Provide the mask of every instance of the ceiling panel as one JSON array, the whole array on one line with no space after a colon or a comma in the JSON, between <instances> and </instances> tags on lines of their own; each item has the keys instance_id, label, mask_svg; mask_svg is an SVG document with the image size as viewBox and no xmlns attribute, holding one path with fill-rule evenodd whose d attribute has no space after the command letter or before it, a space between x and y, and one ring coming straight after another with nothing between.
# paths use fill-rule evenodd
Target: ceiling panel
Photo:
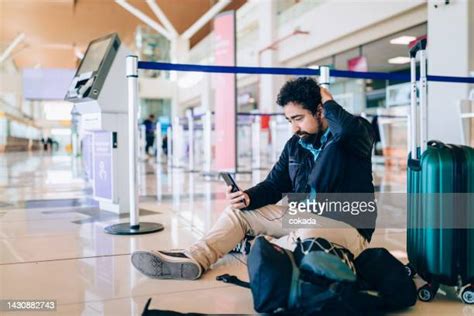
<instances>
[{"instance_id":1,"label":"ceiling panel","mask_svg":"<svg viewBox=\"0 0 474 316\"><path fill-rule=\"evenodd\" d=\"M112 0L0 0L0 48L4 49L19 33L25 33L25 40L14 50L13 57L15 62L19 68L32 67L39 65L43 67L62 67L73 68L77 65L74 51L75 46L83 52L91 40L116 31L123 42L130 46L133 44L134 33L138 25L145 25L141 21ZM157 0L157 3L178 32L182 33L217 2L216 0ZM144 0L129 0L128 2L156 21L158 20ZM196 43L210 32L210 24L208 24L190 40L192 44ZM235 0L223 10L239 8L246 0Z\"/></svg>"}]
</instances>

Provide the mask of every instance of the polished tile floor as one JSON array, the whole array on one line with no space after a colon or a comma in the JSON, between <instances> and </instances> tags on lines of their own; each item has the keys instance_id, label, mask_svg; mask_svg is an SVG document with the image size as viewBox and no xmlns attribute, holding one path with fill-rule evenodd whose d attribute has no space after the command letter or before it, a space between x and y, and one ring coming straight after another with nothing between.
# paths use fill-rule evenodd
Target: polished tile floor
<instances>
[{"instance_id":1,"label":"polished tile floor","mask_svg":"<svg viewBox=\"0 0 474 316\"><path fill-rule=\"evenodd\" d=\"M57 300L57 310L50 315L139 315L149 297L153 299L150 307L185 312L253 314L252 298L249 290L216 281L215 276L226 273L234 274L243 279L248 279L244 256L227 255L198 281L176 281L148 279L133 269L130 263L130 254L136 250L185 248L199 238L214 222L226 204L221 181L206 181L197 173L188 173L178 169L168 172L166 166L149 160L140 162L140 205L142 221L163 223L166 230L154 234L130 237L108 235L103 232L104 227L119 222L128 222L126 217L98 210L97 205L91 198L91 187L83 177L79 160L63 155L13 153L0 155L0 299ZM431 303L420 303L403 313L434 315L474 315L474 307L463 305L447 288L447 296L440 295ZM402 261L406 261L405 244L405 231L401 229L377 229L371 246L385 246ZM386 170L378 165L374 170L376 184L379 191L403 192L405 185L405 172L398 170ZM265 170L239 176L238 181L244 189L266 176ZM1 315L16 315L12 311Z\"/></svg>"}]
</instances>

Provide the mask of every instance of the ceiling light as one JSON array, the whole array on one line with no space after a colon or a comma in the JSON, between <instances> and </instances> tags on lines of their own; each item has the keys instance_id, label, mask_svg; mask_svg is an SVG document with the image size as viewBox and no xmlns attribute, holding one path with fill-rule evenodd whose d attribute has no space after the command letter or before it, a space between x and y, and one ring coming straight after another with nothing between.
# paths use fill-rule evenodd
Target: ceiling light
<instances>
[{"instance_id":1,"label":"ceiling light","mask_svg":"<svg viewBox=\"0 0 474 316\"><path fill-rule=\"evenodd\" d=\"M416 39L416 37L410 36L401 36L396 38L395 38L391 40L390 41L391 44L400 45L408 45L408 44Z\"/></svg>"},{"instance_id":2,"label":"ceiling light","mask_svg":"<svg viewBox=\"0 0 474 316\"><path fill-rule=\"evenodd\" d=\"M398 56L400 57L395 57L388 60L388 63L393 64L405 64L410 62L410 58L408 57L404 57Z\"/></svg>"}]
</instances>

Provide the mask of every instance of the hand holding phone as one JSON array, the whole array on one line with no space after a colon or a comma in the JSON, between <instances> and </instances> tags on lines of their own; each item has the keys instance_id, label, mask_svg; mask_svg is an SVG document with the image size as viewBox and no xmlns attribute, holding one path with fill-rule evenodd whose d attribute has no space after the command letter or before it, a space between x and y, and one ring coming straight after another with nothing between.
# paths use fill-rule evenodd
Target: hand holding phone
<instances>
[{"instance_id":1,"label":"hand holding phone","mask_svg":"<svg viewBox=\"0 0 474 316\"><path fill-rule=\"evenodd\" d=\"M223 178L226 183L227 187L226 192L226 197L229 201L232 208L241 209L247 207L250 203L250 197L244 192L242 192L235 181L229 173L220 173L221 177Z\"/></svg>"},{"instance_id":2,"label":"hand holding phone","mask_svg":"<svg viewBox=\"0 0 474 316\"><path fill-rule=\"evenodd\" d=\"M225 172L221 172L220 175L223 179L227 185L232 187L231 192L232 193L240 191L240 189L233 178L232 177L230 173Z\"/></svg>"}]
</instances>

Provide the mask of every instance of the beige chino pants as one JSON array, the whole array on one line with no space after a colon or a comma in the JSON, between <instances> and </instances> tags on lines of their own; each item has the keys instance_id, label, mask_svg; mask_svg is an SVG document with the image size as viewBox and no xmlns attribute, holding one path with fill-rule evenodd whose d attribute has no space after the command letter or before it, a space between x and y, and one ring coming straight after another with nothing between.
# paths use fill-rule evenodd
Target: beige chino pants
<instances>
[{"instance_id":1,"label":"beige chino pants","mask_svg":"<svg viewBox=\"0 0 474 316\"><path fill-rule=\"evenodd\" d=\"M356 257L368 246L368 242L361 236L357 230L350 225L327 218L318 216L318 227L309 229L296 229L298 230L284 229L282 226L282 219L288 207L277 205L268 205L261 208L249 211L243 211L227 207L207 234L185 251L187 255L195 260L206 270L220 258L230 251L247 235L257 236L260 235L265 235L277 238L288 236L289 244L298 237L302 239L313 237L320 237L344 247L351 251ZM338 228L324 228L326 227L332 227L336 226ZM333 225L335 221L338 225Z\"/></svg>"}]
</instances>

